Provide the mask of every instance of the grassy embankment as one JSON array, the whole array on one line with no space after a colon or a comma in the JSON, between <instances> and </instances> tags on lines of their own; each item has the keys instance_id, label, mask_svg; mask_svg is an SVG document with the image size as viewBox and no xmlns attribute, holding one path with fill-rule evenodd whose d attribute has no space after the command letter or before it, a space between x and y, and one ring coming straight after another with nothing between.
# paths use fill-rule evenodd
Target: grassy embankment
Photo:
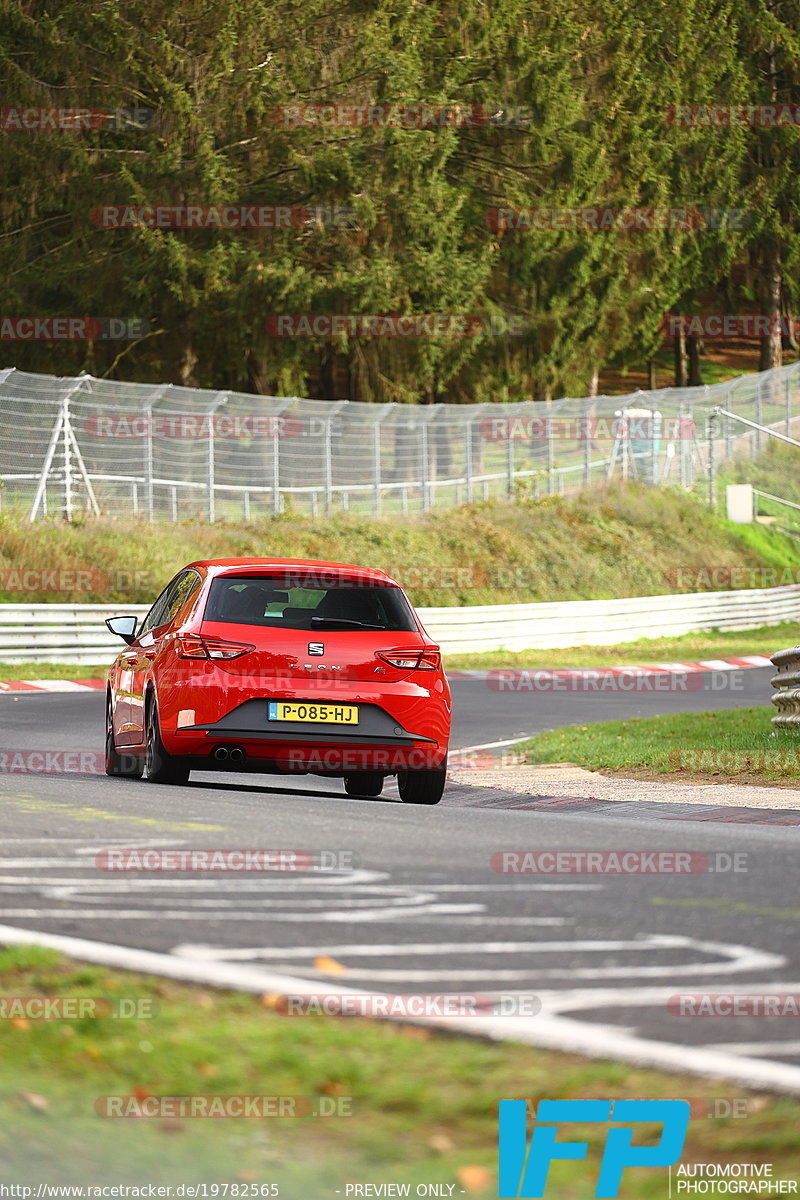
<instances>
[{"instance_id":1,"label":"grassy embankment","mask_svg":"<svg viewBox=\"0 0 800 1200\"><path fill-rule=\"evenodd\" d=\"M566 727L538 735L517 747L531 764L573 762L588 769L629 778L668 778L689 782L722 782L800 787L800 741L795 733L771 730L770 719L775 710L766 706L704 713L675 714Z\"/></svg>"},{"instance_id":2,"label":"grassy embankment","mask_svg":"<svg viewBox=\"0 0 800 1200\"><path fill-rule=\"evenodd\" d=\"M418 1183L455 1184L455 1194L487 1198L496 1194L496 1104L503 1097L620 1097L747 1099L746 1116L714 1119L699 1114L691 1121L684 1160L773 1162L776 1176L792 1174L800 1109L798 1100L751 1095L732 1085L519 1046L437 1034L428 1030L348 1018L289 1018L276 1011L276 998L229 993L68 962L47 949L0 949L0 996L144 997L157 1001L158 1013L146 1019L1 1020L0 1033L3 1085L0 1095L0 1155L5 1179L28 1183L277 1183L285 1200L332 1194L348 1182ZM95 1114L95 1101L102 1096L181 1096L194 1094L324 1096L353 1115L288 1119L104 1119ZM605 1129L588 1126L573 1133L591 1143L586 1162L555 1165L558 1195L592 1195ZM626 1171L621 1198L664 1196L665 1171ZM661 1134L656 1126L639 1134L646 1141Z\"/></svg>"},{"instance_id":3,"label":"grassy embankment","mask_svg":"<svg viewBox=\"0 0 800 1200\"><path fill-rule=\"evenodd\" d=\"M11 512L0 516L0 602L150 602L179 565L195 558L262 555L354 561L387 570L405 585L415 605L452 606L651 595L713 587L717 568L750 570L756 586L771 579L759 570L773 570L777 579L800 578L800 541L765 526L734 526L709 511L702 501L676 489L654 490L618 484L563 499L556 497L534 502L521 491L513 503L491 502L391 521L339 516L322 523L288 513L248 524L151 524L130 520L83 520L70 526L51 520L33 525ZM581 664L767 652L786 644L788 630L735 634L713 634L621 647L450 657L450 667ZM97 673L85 668L22 664L20 668L0 668L2 678L86 676Z\"/></svg>"}]
</instances>

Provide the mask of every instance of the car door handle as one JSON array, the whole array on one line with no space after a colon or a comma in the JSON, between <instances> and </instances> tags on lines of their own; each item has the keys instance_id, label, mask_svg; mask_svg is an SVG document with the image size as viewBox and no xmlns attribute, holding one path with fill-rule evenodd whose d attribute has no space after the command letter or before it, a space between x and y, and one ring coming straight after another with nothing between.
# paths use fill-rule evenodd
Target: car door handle
<instances>
[{"instance_id":1,"label":"car door handle","mask_svg":"<svg viewBox=\"0 0 800 1200\"><path fill-rule=\"evenodd\" d=\"M124 662L128 665L133 665L137 662L138 658L138 654L134 653L132 654L123 654L122 657Z\"/></svg>"}]
</instances>

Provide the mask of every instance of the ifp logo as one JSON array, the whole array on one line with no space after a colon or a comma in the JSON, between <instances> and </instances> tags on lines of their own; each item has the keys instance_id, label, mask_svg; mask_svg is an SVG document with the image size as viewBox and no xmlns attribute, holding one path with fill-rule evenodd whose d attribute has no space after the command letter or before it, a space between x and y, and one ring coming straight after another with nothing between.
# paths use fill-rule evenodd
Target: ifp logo
<instances>
[{"instance_id":1,"label":"ifp logo","mask_svg":"<svg viewBox=\"0 0 800 1200\"><path fill-rule=\"evenodd\" d=\"M558 1126L564 1122L609 1123L613 1126L607 1133L595 1193L595 1198L615 1198L618 1193L625 1167L667 1167L677 1162L682 1152L690 1116L690 1104L682 1100L569 1100L539 1101L529 1148L527 1140L527 1103L523 1100L501 1100L499 1104L499 1197L512 1200L543 1197L551 1161L580 1160L586 1157L588 1146L586 1142L557 1141ZM643 1122L663 1124L662 1136L656 1145L633 1146L634 1124Z\"/></svg>"}]
</instances>

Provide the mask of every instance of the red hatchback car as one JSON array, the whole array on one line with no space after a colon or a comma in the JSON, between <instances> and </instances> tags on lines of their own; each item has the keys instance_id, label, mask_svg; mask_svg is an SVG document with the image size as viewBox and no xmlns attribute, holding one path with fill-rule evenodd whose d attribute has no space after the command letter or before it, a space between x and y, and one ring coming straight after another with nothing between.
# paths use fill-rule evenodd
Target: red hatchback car
<instances>
[{"instance_id":1,"label":"red hatchback car","mask_svg":"<svg viewBox=\"0 0 800 1200\"><path fill-rule=\"evenodd\" d=\"M386 777L397 774L400 796L406 803L437 804L445 782L452 704L438 646L429 638L401 587L384 572L341 563L263 558L195 562L181 570L165 588L139 626L135 616L119 616L105 624L128 644L110 668L106 705L106 772L164 783L185 783L191 770L229 769L342 777L348 795L379 796Z\"/></svg>"}]
</instances>

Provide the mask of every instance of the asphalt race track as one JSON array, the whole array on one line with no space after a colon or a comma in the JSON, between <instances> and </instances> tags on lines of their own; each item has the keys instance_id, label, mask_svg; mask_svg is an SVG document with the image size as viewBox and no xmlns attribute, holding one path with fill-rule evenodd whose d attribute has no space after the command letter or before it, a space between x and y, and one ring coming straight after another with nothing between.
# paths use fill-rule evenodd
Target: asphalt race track
<instances>
[{"instance_id":1,"label":"asphalt race track","mask_svg":"<svg viewBox=\"0 0 800 1200\"><path fill-rule=\"evenodd\" d=\"M157 952L152 969L264 991L301 986L323 992L454 993L504 996L503 1010L483 1017L487 1031L569 1049L721 1075L753 1086L800 1093L800 1046L794 1017L676 1015L677 993L800 994L797 891L800 826L771 824L739 821L682 819L680 804L668 816L645 803L633 820L629 805L570 808L569 798L533 797L454 785L436 809L403 806L391 785L380 800L348 799L338 781L196 773L188 786L172 787L94 776L0 773L4 817L0 845L0 942L25 937L15 929L88 940L87 957L143 968L131 950ZM476 745L562 724L660 712L768 703L770 668L741 671L741 687L663 695L598 696L492 693L481 678L456 679L456 747ZM101 749L103 694L0 695L2 747L20 750ZM98 853L123 848L296 848L327 854L333 869L292 872L114 872L98 867ZM490 861L499 851L554 850L689 852L691 873L504 875ZM543 1005L538 1015L526 1015L523 1000L533 994ZM346 972L331 977L324 958L341 963Z\"/></svg>"}]
</instances>

